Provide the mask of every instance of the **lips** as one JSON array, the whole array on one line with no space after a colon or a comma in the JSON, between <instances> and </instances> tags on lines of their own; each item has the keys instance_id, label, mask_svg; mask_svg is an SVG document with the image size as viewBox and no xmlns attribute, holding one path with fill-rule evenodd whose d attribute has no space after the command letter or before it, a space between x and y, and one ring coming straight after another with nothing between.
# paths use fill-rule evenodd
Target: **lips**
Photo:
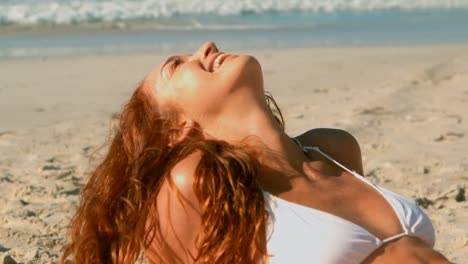
<instances>
[{"instance_id":1,"label":"lips","mask_svg":"<svg viewBox=\"0 0 468 264\"><path fill-rule=\"evenodd\" d=\"M213 56L210 61L208 65L208 71L213 72L219 68L223 62L229 55L224 53L219 52L214 55Z\"/></svg>"}]
</instances>

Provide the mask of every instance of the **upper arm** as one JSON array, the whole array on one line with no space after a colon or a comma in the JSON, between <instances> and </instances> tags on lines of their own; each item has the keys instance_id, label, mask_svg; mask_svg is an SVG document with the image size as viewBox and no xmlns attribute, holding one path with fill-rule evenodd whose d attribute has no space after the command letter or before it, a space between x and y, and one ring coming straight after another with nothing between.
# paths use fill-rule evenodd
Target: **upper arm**
<instances>
[{"instance_id":1,"label":"upper arm","mask_svg":"<svg viewBox=\"0 0 468 264\"><path fill-rule=\"evenodd\" d=\"M201 212L199 203L193 189L194 174L200 158L199 154L194 153L189 156L174 166L169 175L170 179L166 179L159 192L157 198L157 203L160 234L163 241L159 241L164 245L163 249L161 253L168 259L172 259L171 263L177 262L188 263L193 263L193 257L197 257L196 241L201 225Z\"/></svg>"},{"instance_id":2,"label":"upper arm","mask_svg":"<svg viewBox=\"0 0 468 264\"><path fill-rule=\"evenodd\" d=\"M345 130L325 128L318 128L316 129L312 129L297 137L304 145L317 146L330 156L346 167L357 172L359 175L364 175L361 152L359 144L355 137Z\"/></svg>"}]
</instances>

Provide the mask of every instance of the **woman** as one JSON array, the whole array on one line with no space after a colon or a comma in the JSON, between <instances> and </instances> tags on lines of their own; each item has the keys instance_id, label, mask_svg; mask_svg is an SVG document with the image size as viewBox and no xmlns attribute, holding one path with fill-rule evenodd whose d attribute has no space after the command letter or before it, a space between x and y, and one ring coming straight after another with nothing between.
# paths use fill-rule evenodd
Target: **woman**
<instances>
[{"instance_id":1,"label":"woman","mask_svg":"<svg viewBox=\"0 0 468 264\"><path fill-rule=\"evenodd\" d=\"M63 260L71 255L76 263L134 263L143 254L152 263L432 263L447 263L447 259L431 248L434 244L434 231L429 220L415 204L393 193L373 185L364 178L359 145L352 135L342 130L328 129L312 129L293 139L285 134L281 113L272 98L264 92L262 71L259 62L251 56L235 56L219 52L214 43L206 42L193 55L173 56L148 74L122 111L119 128L110 146L108 154L96 170L83 190L81 204L71 226L71 242L66 249Z\"/></svg>"}]
</instances>

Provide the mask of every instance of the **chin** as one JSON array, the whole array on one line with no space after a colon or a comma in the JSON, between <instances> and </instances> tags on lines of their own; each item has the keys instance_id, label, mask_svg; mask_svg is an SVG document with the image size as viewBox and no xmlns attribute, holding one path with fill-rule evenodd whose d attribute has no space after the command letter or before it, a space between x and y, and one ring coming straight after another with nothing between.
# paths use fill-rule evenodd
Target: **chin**
<instances>
[{"instance_id":1,"label":"chin","mask_svg":"<svg viewBox=\"0 0 468 264\"><path fill-rule=\"evenodd\" d=\"M242 55L235 58L233 66L233 72L236 76L236 86L249 86L247 87L255 86L259 86L263 88L263 75L261 66L259 62L255 57L247 55Z\"/></svg>"},{"instance_id":2,"label":"chin","mask_svg":"<svg viewBox=\"0 0 468 264\"><path fill-rule=\"evenodd\" d=\"M261 66L259 62L255 57L248 55L242 55L237 58L241 60L247 70L253 70L257 71L261 73Z\"/></svg>"}]
</instances>

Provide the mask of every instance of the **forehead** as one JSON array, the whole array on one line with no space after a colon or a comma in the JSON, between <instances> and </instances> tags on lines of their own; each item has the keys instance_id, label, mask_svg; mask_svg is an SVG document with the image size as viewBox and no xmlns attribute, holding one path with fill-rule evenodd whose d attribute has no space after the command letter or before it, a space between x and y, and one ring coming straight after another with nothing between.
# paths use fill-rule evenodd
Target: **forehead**
<instances>
[{"instance_id":1,"label":"forehead","mask_svg":"<svg viewBox=\"0 0 468 264\"><path fill-rule=\"evenodd\" d=\"M160 64L152 69L151 70L145 78L144 80L145 86L147 86L152 89L154 89L159 85L160 85L164 82L163 78L161 78L160 74L163 64L162 62L161 64Z\"/></svg>"}]
</instances>

